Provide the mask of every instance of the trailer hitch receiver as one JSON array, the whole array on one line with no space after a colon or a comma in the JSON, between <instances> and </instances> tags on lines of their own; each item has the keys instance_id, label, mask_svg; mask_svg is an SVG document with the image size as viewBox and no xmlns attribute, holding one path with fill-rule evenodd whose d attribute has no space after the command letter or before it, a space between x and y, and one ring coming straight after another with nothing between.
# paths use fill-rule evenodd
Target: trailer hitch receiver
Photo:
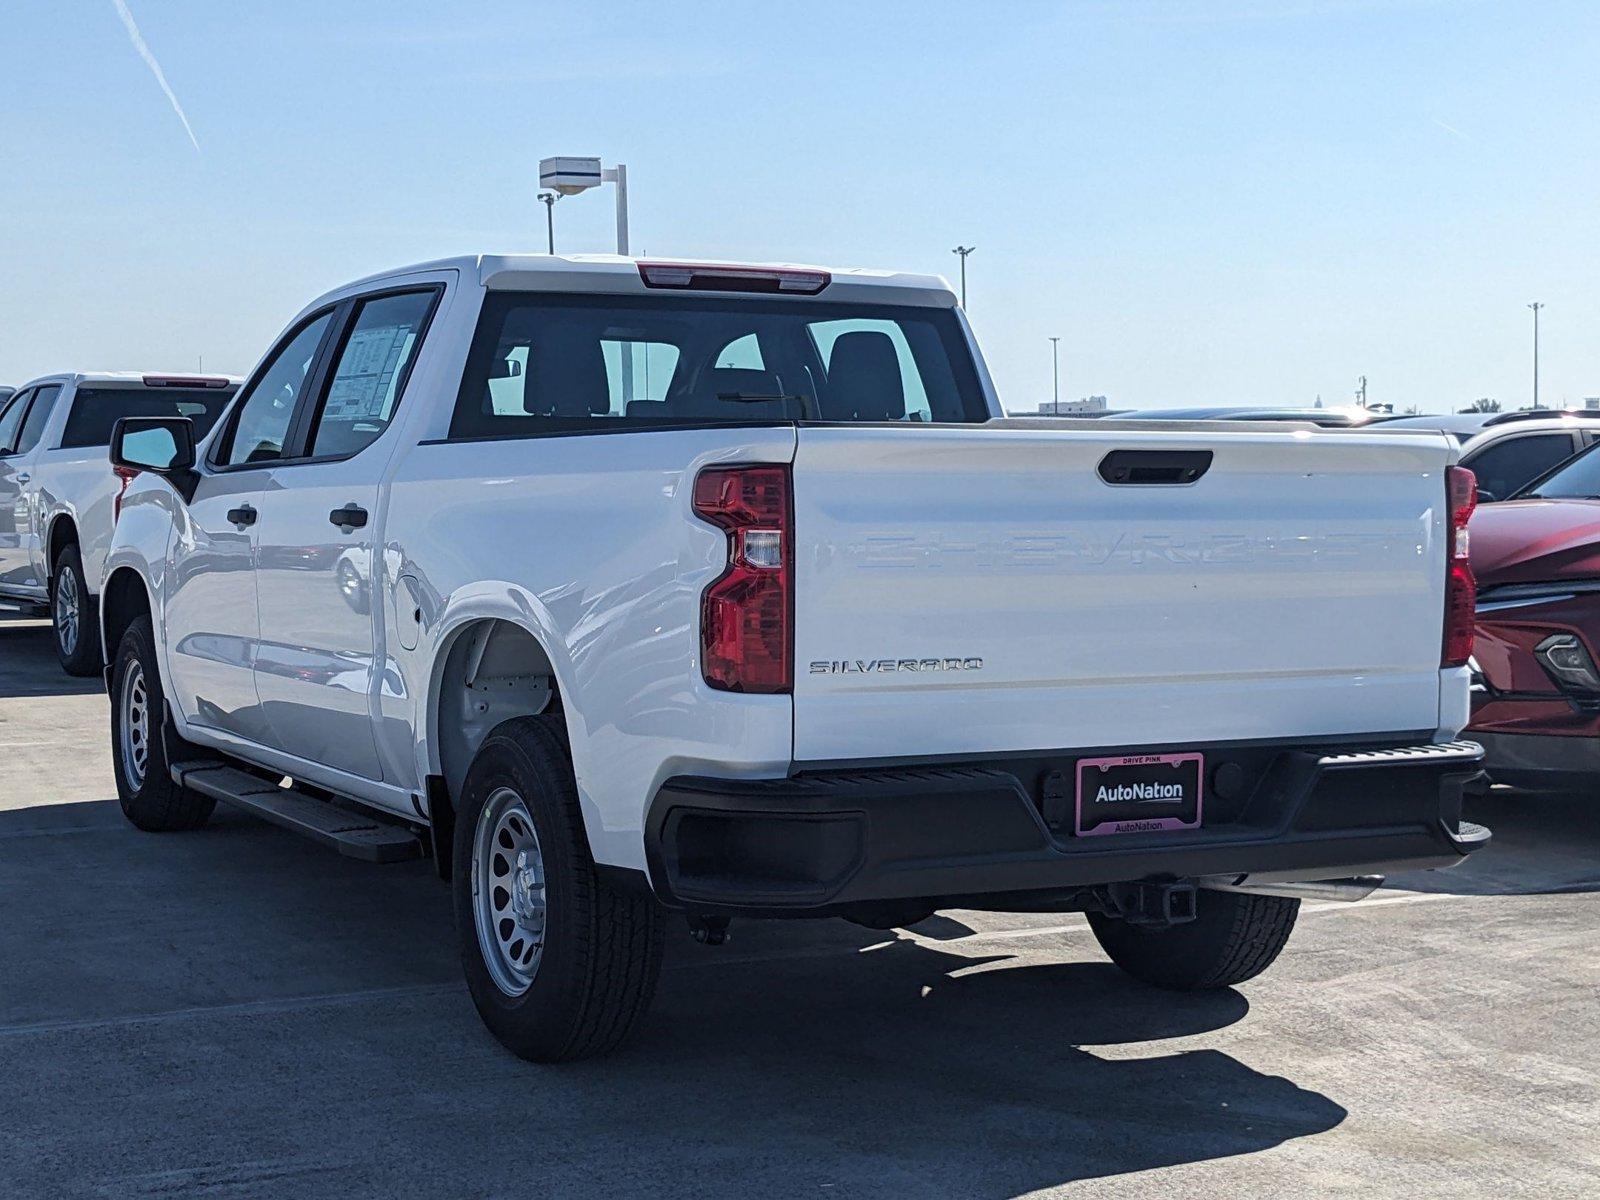
<instances>
[{"instance_id":1,"label":"trailer hitch receiver","mask_svg":"<svg viewBox=\"0 0 1600 1200\"><path fill-rule=\"evenodd\" d=\"M1172 882L1137 882L1106 885L1102 897L1107 913L1120 918L1133 925L1163 927L1190 922L1195 919L1197 887L1193 881Z\"/></svg>"}]
</instances>

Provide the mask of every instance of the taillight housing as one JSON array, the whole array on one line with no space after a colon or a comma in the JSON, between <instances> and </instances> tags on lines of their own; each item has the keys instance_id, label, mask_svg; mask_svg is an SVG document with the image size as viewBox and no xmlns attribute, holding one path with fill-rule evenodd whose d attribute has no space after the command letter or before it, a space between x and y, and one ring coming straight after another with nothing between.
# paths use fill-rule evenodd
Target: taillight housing
<instances>
[{"instance_id":1,"label":"taillight housing","mask_svg":"<svg viewBox=\"0 0 1600 1200\"><path fill-rule=\"evenodd\" d=\"M727 532L727 569L705 589L701 606L702 673L708 685L721 690L746 693L789 693L793 682L793 578L791 469L781 463L704 468L694 482L693 507L697 516Z\"/></svg>"},{"instance_id":2,"label":"taillight housing","mask_svg":"<svg viewBox=\"0 0 1600 1200\"><path fill-rule=\"evenodd\" d=\"M124 496L129 485L140 473L137 469L121 466L113 466L112 471L120 481L120 485L113 499L113 525L119 520Z\"/></svg>"},{"instance_id":3,"label":"taillight housing","mask_svg":"<svg viewBox=\"0 0 1600 1200\"><path fill-rule=\"evenodd\" d=\"M1476 506L1476 480L1472 471L1458 466L1449 466L1445 476L1448 527L1446 537L1447 559L1446 589L1441 666L1451 668L1466 665L1473 651L1475 620L1476 584L1469 558L1468 522Z\"/></svg>"}]
</instances>

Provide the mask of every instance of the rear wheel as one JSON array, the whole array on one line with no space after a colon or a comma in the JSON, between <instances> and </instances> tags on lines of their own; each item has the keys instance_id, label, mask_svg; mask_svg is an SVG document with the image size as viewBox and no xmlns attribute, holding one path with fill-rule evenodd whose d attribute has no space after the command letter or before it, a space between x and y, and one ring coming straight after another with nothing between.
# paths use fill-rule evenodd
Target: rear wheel
<instances>
[{"instance_id":1,"label":"rear wheel","mask_svg":"<svg viewBox=\"0 0 1600 1200\"><path fill-rule=\"evenodd\" d=\"M1226 987L1255 977L1271 965L1285 945L1293 929L1300 905L1299 899L1228 892L1202 891L1198 896L1194 921L1163 927L1141 926L1105 914L1091 913L1087 918L1103 949L1117 966L1145 983L1176 990L1202 990Z\"/></svg>"},{"instance_id":2,"label":"rear wheel","mask_svg":"<svg viewBox=\"0 0 1600 1200\"><path fill-rule=\"evenodd\" d=\"M111 688L111 725L113 762L121 808L130 823L146 831L192 830L205 824L214 808L214 800L178 786L170 776L162 730L166 710L156 663L150 617L140 616L127 628L114 663Z\"/></svg>"},{"instance_id":3,"label":"rear wheel","mask_svg":"<svg viewBox=\"0 0 1600 1200\"><path fill-rule=\"evenodd\" d=\"M97 608L86 587L80 552L76 546L68 546L60 553L51 577L51 614L58 658L62 667L69 675L83 677L97 674L104 666L100 643Z\"/></svg>"},{"instance_id":4,"label":"rear wheel","mask_svg":"<svg viewBox=\"0 0 1600 1200\"><path fill-rule=\"evenodd\" d=\"M663 933L660 910L651 896L618 889L599 874L590 854L560 718L541 716L509 721L492 732L470 765L457 813L452 879L458 940L468 987L484 1023L511 1052L535 1062L567 1061L602 1054L619 1045L635 1027L650 1003L658 977Z\"/></svg>"}]
</instances>

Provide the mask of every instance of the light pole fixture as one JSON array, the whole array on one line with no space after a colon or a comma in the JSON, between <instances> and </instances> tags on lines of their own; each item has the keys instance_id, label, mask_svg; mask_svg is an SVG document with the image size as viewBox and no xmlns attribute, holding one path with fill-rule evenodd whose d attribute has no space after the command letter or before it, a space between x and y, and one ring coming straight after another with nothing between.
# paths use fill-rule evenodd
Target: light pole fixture
<instances>
[{"instance_id":1,"label":"light pole fixture","mask_svg":"<svg viewBox=\"0 0 1600 1200\"><path fill-rule=\"evenodd\" d=\"M967 256L975 250L976 246L964 246L958 245L952 252L960 257L960 295L962 308L966 309L967 305L966 282L966 264Z\"/></svg>"},{"instance_id":2,"label":"light pole fixture","mask_svg":"<svg viewBox=\"0 0 1600 1200\"><path fill-rule=\"evenodd\" d=\"M541 191L537 197L540 202L544 203L547 209L547 253L554 256L553 229L553 205L559 199L559 195L552 191Z\"/></svg>"},{"instance_id":3,"label":"light pole fixture","mask_svg":"<svg viewBox=\"0 0 1600 1200\"><path fill-rule=\"evenodd\" d=\"M571 196L609 182L615 185L617 254L629 255L629 239L627 201L627 168L622 163L610 168L603 168L598 157L565 157L546 157L540 161L540 186L562 196Z\"/></svg>"},{"instance_id":4,"label":"light pole fixture","mask_svg":"<svg viewBox=\"0 0 1600 1200\"><path fill-rule=\"evenodd\" d=\"M1053 387L1053 407L1054 415L1059 415L1059 369L1058 346L1060 340L1059 336L1050 336L1048 340L1052 343Z\"/></svg>"},{"instance_id":5,"label":"light pole fixture","mask_svg":"<svg viewBox=\"0 0 1600 1200\"><path fill-rule=\"evenodd\" d=\"M1539 401L1539 312L1546 305L1542 302L1531 302L1527 306L1533 313L1532 407L1537 410L1540 406Z\"/></svg>"}]
</instances>

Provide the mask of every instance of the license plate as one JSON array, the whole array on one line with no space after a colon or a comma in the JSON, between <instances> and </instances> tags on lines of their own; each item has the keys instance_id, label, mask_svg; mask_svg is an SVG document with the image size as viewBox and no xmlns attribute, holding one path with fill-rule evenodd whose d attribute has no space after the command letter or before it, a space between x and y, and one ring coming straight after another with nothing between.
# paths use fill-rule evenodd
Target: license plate
<instances>
[{"instance_id":1,"label":"license plate","mask_svg":"<svg viewBox=\"0 0 1600 1200\"><path fill-rule=\"evenodd\" d=\"M1077 764L1076 834L1080 836L1185 830L1200 827L1202 806L1203 754L1197 753L1082 759Z\"/></svg>"}]
</instances>

